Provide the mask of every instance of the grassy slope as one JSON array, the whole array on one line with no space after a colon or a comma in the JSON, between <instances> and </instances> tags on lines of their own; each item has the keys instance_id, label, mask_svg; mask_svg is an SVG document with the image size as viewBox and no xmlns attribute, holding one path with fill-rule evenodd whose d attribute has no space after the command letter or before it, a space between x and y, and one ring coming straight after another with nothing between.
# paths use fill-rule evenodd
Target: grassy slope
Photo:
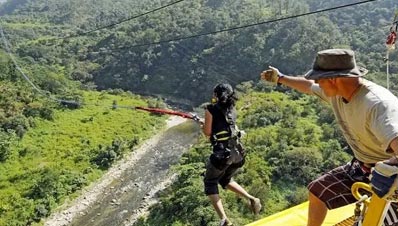
<instances>
[{"instance_id":1,"label":"grassy slope","mask_svg":"<svg viewBox=\"0 0 398 226\"><path fill-rule=\"evenodd\" d=\"M37 204L35 200L30 199L25 196L43 177L43 170L48 169L63 172L59 175L84 175L86 184L98 178L103 172L90 163L90 158L100 145L104 147L111 145L112 141L117 140L130 141L134 139L140 141L151 136L156 129L164 125L164 118L125 108L111 109L112 103L115 99L118 105L125 106L146 106L146 101L127 94L123 96L116 96L108 94L95 92L85 92L84 99L86 104L83 108L75 110L57 110L53 121L47 121L40 119L35 119L36 127L27 132L22 140L13 145L13 155L10 160L0 165L0 225L12 225L32 214ZM60 198L61 203L65 196Z\"/></svg>"}]
</instances>

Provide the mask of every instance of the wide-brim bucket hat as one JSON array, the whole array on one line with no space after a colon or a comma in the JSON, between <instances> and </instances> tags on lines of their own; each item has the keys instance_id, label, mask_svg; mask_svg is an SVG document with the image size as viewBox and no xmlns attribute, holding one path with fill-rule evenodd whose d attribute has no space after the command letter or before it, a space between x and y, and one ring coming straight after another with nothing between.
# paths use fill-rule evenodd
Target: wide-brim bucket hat
<instances>
[{"instance_id":1,"label":"wide-brim bucket hat","mask_svg":"<svg viewBox=\"0 0 398 226\"><path fill-rule=\"evenodd\" d=\"M368 70L362 67L357 66L354 53L352 50L344 49L329 49L318 52L313 64L313 68L306 73L305 76L306 79L315 80L327 78L344 77L360 77L367 74Z\"/></svg>"}]
</instances>

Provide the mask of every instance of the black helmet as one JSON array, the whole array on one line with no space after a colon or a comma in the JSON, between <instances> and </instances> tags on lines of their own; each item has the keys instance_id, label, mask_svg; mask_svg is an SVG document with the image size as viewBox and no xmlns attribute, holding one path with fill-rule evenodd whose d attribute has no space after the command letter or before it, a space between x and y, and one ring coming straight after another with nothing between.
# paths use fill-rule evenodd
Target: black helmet
<instances>
[{"instance_id":1,"label":"black helmet","mask_svg":"<svg viewBox=\"0 0 398 226\"><path fill-rule=\"evenodd\" d=\"M228 102L227 101L234 93L233 89L231 85L226 83L223 83L216 85L213 90L213 91L219 102L224 103Z\"/></svg>"}]
</instances>

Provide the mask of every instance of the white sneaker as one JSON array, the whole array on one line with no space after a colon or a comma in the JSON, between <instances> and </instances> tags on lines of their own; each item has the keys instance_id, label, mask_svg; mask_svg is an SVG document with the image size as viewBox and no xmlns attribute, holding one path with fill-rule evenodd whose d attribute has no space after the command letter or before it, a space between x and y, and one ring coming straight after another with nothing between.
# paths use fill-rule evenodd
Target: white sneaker
<instances>
[{"instance_id":1,"label":"white sneaker","mask_svg":"<svg viewBox=\"0 0 398 226\"><path fill-rule=\"evenodd\" d=\"M220 222L219 226L233 226L233 225L227 218L223 218Z\"/></svg>"},{"instance_id":2,"label":"white sneaker","mask_svg":"<svg viewBox=\"0 0 398 226\"><path fill-rule=\"evenodd\" d=\"M250 208L255 215L258 215L262 207L260 200L261 199L255 198L254 199L250 199Z\"/></svg>"}]
</instances>

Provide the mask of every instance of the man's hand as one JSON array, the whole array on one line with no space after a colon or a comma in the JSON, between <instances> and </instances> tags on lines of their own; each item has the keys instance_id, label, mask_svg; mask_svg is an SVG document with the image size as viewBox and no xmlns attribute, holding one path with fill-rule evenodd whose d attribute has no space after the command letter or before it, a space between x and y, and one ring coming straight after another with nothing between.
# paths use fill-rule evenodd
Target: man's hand
<instances>
[{"instance_id":1,"label":"man's hand","mask_svg":"<svg viewBox=\"0 0 398 226\"><path fill-rule=\"evenodd\" d=\"M284 76L278 69L271 66L269 66L269 69L262 72L260 76L261 80L263 80L276 84L279 82L279 78Z\"/></svg>"},{"instance_id":2,"label":"man's hand","mask_svg":"<svg viewBox=\"0 0 398 226\"><path fill-rule=\"evenodd\" d=\"M198 122L199 123L202 128L204 124L204 119L199 119Z\"/></svg>"},{"instance_id":3,"label":"man's hand","mask_svg":"<svg viewBox=\"0 0 398 226\"><path fill-rule=\"evenodd\" d=\"M388 201L398 202L398 176L397 178L398 171L398 167L393 165L386 164L385 162L378 162L372 170L371 179L371 185L372 189L378 197L382 198Z\"/></svg>"}]
</instances>

